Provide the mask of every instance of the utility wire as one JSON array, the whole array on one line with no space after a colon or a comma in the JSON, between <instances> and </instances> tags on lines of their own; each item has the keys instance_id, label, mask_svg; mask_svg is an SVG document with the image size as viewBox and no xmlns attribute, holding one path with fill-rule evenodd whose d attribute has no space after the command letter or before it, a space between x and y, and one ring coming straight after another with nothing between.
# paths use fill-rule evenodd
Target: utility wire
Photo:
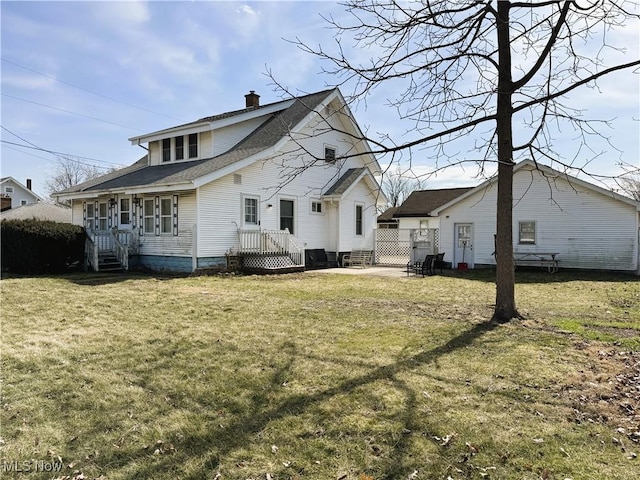
<instances>
[{"instance_id":1,"label":"utility wire","mask_svg":"<svg viewBox=\"0 0 640 480\"><path fill-rule=\"evenodd\" d=\"M121 167L125 166L124 164L96 159L89 157L85 157L51 150L43 148L29 141L8 129L2 125L0 125L2 129L26 143L27 145L12 142L5 140L1 140L2 143L9 145L19 146L19 147L32 149L40 151L61 157L73 162L85 165L94 166L94 167L107 169L115 167ZM78 160L79 159L85 159L94 162L103 163L111 166L109 167L96 165Z\"/></svg>"},{"instance_id":2,"label":"utility wire","mask_svg":"<svg viewBox=\"0 0 640 480\"><path fill-rule=\"evenodd\" d=\"M3 57L0 59L7 63L23 69L54 80L63 84L97 96L136 109L174 120L185 121L185 120L174 117L157 112L126 102L117 99L85 88L65 81L53 76L33 69L9 60Z\"/></svg>"},{"instance_id":3,"label":"utility wire","mask_svg":"<svg viewBox=\"0 0 640 480\"><path fill-rule=\"evenodd\" d=\"M102 119L84 114L79 113L53 106L44 104L37 102L14 96L3 93L1 95L5 97L14 99L44 107L59 111L102 122L141 132L145 132L144 131L134 127L107 120Z\"/></svg>"}]
</instances>

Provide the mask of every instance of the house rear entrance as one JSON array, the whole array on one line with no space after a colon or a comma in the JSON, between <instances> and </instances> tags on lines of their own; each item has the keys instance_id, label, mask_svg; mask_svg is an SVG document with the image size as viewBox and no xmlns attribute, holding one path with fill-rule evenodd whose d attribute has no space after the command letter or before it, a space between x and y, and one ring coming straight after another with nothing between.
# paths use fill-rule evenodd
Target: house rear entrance
<instances>
[{"instance_id":1,"label":"house rear entrance","mask_svg":"<svg viewBox=\"0 0 640 480\"><path fill-rule=\"evenodd\" d=\"M469 223L460 223L454 225L454 251L453 268L455 268L461 263L466 263L468 268L473 268L474 264L473 247L473 224Z\"/></svg>"}]
</instances>

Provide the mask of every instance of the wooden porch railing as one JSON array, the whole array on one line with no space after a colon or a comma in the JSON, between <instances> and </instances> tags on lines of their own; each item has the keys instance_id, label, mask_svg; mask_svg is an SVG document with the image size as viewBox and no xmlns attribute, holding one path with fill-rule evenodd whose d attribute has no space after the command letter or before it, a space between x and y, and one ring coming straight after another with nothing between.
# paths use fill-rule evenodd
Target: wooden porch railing
<instances>
[{"instance_id":1,"label":"wooden porch railing","mask_svg":"<svg viewBox=\"0 0 640 480\"><path fill-rule=\"evenodd\" d=\"M128 245L120 241L120 236L114 229L111 232L112 239L113 251L116 257L122 266L123 270L128 270L129 249Z\"/></svg>"},{"instance_id":2,"label":"wooden porch railing","mask_svg":"<svg viewBox=\"0 0 640 480\"><path fill-rule=\"evenodd\" d=\"M304 266L304 249L297 244L294 236L287 230L280 231L258 230L239 230L239 245L238 254L269 255L279 255L288 256L295 265Z\"/></svg>"},{"instance_id":3,"label":"wooden porch railing","mask_svg":"<svg viewBox=\"0 0 640 480\"><path fill-rule=\"evenodd\" d=\"M86 257L85 262L85 266L88 270L89 265L95 271L99 271L99 251L97 245L88 233L85 242L85 253Z\"/></svg>"},{"instance_id":4,"label":"wooden porch railing","mask_svg":"<svg viewBox=\"0 0 640 480\"><path fill-rule=\"evenodd\" d=\"M95 271L99 271L99 257L100 253L112 253L118 260L124 269L128 269L129 254L136 252L139 245L138 236L136 231L126 230L119 230L114 228L113 230L87 232L86 248L87 256L87 262Z\"/></svg>"}]
</instances>

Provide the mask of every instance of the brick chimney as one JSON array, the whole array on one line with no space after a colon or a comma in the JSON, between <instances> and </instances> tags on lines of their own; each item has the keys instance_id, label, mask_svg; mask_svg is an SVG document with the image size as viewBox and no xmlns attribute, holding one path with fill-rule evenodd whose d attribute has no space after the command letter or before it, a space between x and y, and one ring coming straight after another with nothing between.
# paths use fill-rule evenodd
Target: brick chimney
<instances>
[{"instance_id":1,"label":"brick chimney","mask_svg":"<svg viewBox=\"0 0 640 480\"><path fill-rule=\"evenodd\" d=\"M250 94L245 95L246 103L246 108L258 108L259 106L259 100L260 96L259 95L255 93L256 92L252 90L248 93Z\"/></svg>"},{"instance_id":2,"label":"brick chimney","mask_svg":"<svg viewBox=\"0 0 640 480\"><path fill-rule=\"evenodd\" d=\"M31 191L32 189L32 179L27 178L26 181L26 188Z\"/></svg>"}]
</instances>

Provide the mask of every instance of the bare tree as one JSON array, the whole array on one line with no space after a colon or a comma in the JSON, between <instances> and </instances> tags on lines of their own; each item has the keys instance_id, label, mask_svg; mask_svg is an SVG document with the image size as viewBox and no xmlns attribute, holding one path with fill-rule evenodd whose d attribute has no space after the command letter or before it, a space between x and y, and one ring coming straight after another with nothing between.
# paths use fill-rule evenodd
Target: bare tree
<instances>
[{"instance_id":1,"label":"bare tree","mask_svg":"<svg viewBox=\"0 0 640 480\"><path fill-rule=\"evenodd\" d=\"M431 174L456 163L476 162L480 175L487 170L489 162L497 165L496 301L493 320L504 321L520 317L516 307L512 233L513 167L518 159L530 158L537 162L551 163L560 168L585 171L588 161L578 164L578 157L583 157L593 136L605 138L602 132L608 121L583 118L581 110L570 106L569 95L579 89L592 88L597 92L598 80L617 71L638 69L640 60L634 59L625 63L609 60L624 49L610 43L612 29L639 24L638 4L626 1L578 0L499 1L479 0L404 2L392 0L351 0L343 4L350 15L346 20L326 19L335 32L335 46L327 48L310 46L298 38L294 41L301 49L326 61L324 72L336 76L338 85L352 88L348 99L350 103L366 102L373 90L382 85L391 86L398 95L388 101L401 118L410 123L412 136L403 142L384 136L366 138L376 155L407 156L411 164L414 148L432 148L435 163ZM553 133L557 126L570 127L576 132L575 157L563 159L553 148ZM471 139L475 142L465 156L449 153L456 142ZM359 62L363 51L374 57ZM355 42L355 48L345 46L346 41Z\"/></svg>"},{"instance_id":2,"label":"bare tree","mask_svg":"<svg viewBox=\"0 0 640 480\"><path fill-rule=\"evenodd\" d=\"M99 167L68 158L58 157L55 170L51 176L47 178L45 183L47 194L51 196L54 193L79 184L91 179L95 178L105 173L104 170Z\"/></svg>"},{"instance_id":3,"label":"bare tree","mask_svg":"<svg viewBox=\"0 0 640 480\"><path fill-rule=\"evenodd\" d=\"M619 178L616 182L622 192L637 201L640 201L640 173L626 173Z\"/></svg>"},{"instance_id":4,"label":"bare tree","mask_svg":"<svg viewBox=\"0 0 640 480\"><path fill-rule=\"evenodd\" d=\"M420 182L411 171L404 171L398 164L395 170L391 172L388 171L383 174L381 187L388 200L388 204L387 207L397 207L401 205L411 192L420 188Z\"/></svg>"}]
</instances>

